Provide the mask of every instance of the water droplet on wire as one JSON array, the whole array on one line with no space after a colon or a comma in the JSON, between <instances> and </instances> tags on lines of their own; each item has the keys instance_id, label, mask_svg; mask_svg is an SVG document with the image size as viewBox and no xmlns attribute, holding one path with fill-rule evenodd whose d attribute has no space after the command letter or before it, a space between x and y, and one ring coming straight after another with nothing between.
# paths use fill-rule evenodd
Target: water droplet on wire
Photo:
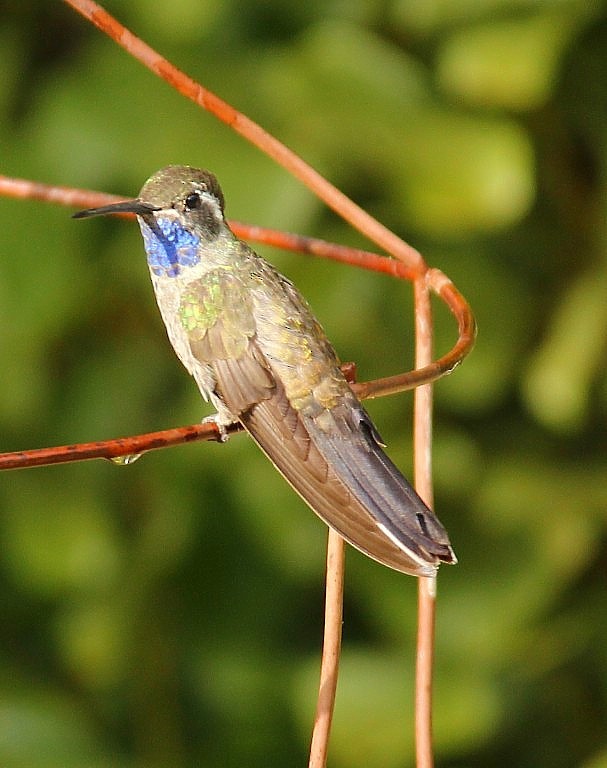
<instances>
[{"instance_id":1,"label":"water droplet on wire","mask_svg":"<svg viewBox=\"0 0 607 768\"><path fill-rule=\"evenodd\" d=\"M140 458L144 454L138 453L131 454L127 454L119 456L111 457L109 459L110 461L118 466L127 466L132 464Z\"/></svg>"}]
</instances>

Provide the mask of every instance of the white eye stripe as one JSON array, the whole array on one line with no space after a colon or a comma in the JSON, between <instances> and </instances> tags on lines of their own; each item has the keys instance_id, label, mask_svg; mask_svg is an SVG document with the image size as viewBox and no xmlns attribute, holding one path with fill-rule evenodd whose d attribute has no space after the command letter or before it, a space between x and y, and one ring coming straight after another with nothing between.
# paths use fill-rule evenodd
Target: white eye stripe
<instances>
[{"instance_id":1,"label":"white eye stripe","mask_svg":"<svg viewBox=\"0 0 607 768\"><path fill-rule=\"evenodd\" d=\"M192 211L202 208L205 203L221 207L221 202L212 191L211 191L203 187L201 188L194 188L183 199L183 206L186 211Z\"/></svg>"}]
</instances>

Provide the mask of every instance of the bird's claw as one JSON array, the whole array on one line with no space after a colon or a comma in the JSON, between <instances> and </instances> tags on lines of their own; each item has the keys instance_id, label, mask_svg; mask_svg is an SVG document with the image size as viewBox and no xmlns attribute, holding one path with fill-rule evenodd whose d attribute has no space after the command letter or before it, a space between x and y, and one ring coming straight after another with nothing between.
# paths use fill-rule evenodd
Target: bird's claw
<instances>
[{"instance_id":1,"label":"bird's claw","mask_svg":"<svg viewBox=\"0 0 607 768\"><path fill-rule=\"evenodd\" d=\"M202 424L214 424L218 432L218 442L223 443L227 442L230 436L228 429L229 424L226 424L221 418L220 413L214 413L202 419Z\"/></svg>"}]
</instances>

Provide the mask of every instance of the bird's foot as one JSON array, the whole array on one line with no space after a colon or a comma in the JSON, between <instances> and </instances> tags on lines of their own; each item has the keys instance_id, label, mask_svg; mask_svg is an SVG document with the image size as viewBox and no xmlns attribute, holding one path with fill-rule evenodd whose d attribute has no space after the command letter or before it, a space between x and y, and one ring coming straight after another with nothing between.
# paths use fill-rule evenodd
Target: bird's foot
<instances>
[{"instance_id":1,"label":"bird's foot","mask_svg":"<svg viewBox=\"0 0 607 768\"><path fill-rule=\"evenodd\" d=\"M202 419L202 424L214 424L218 431L218 442L226 443L230 436L228 428L231 424L236 423L232 420L226 421L219 412L210 415Z\"/></svg>"}]
</instances>

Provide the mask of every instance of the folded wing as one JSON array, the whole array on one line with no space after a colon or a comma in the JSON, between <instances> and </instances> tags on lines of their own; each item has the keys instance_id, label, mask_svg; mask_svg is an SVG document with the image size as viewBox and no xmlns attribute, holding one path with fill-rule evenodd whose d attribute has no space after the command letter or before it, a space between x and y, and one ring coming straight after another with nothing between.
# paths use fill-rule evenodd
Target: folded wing
<instances>
[{"instance_id":1,"label":"folded wing","mask_svg":"<svg viewBox=\"0 0 607 768\"><path fill-rule=\"evenodd\" d=\"M241 423L284 477L317 514L356 548L392 569L415 575L432 576L440 562L456 562L445 530L382 449L381 442L370 419L342 377L333 351L303 300L292 285L268 268L269 285L275 292L275 312L283 312L279 323L273 316L261 317L243 280L234 274L211 273L184 293L181 309L192 354L201 364L211 368L215 382L214 394ZM264 345L258 340L259 323L263 323Z\"/></svg>"}]
</instances>

